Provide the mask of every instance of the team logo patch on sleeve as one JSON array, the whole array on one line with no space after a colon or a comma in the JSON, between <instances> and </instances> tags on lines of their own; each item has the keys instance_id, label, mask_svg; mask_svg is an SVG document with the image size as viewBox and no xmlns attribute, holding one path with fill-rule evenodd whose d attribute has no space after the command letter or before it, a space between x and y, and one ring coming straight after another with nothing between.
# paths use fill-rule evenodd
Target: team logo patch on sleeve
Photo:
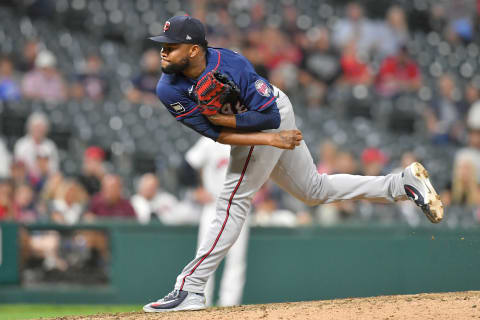
<instances>
[{"instance_id":1,"label":"team logo patch on sleeve","mask_svg":"<svg viewBox=\"0 0 480 320\"><path fill-rule=\"evenodd\" d=\"M181 113L185 111L185 109L181 103L179 102L175 102L177 103L170 104L170 107L177 113Z\"/></svg>"},{"instance_id":2,"label":"team logo patch on sleeve","mask_svg":"<svg viewBox=\"0 0 480 320\"><path fill-rule=\"evenodd\" d=\"M263 96L265 97L269 97L271 94L271 90L265 81L264 81L260 79L255 81L255 87L258 93Z\"/></svg>"}]
</instances>

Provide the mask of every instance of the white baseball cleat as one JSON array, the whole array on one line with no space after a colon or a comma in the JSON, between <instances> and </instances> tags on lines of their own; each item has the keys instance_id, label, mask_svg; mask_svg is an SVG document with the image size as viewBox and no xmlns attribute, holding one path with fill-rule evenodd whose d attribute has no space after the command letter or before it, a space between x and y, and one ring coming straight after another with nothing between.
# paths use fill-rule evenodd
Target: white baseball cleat
<instances>
[{"instance_id":1,"label":"white baseball cleat","mask_svg":"<svg viewBox=\"0 0 480 320\"><path fill-rule=\"evenodd\" d=\"M415 202L416 205L420 207L428 219L433 223L439 223L443 218L444 212L444 208L439 196L433 187L429 179L429 175L426 169L418 162L414 162L404 169L402 175L405 191L409 199Z\"/></svg>"},{"instance_id":2,"label":"white baseball cleat","mask_svg":"<svg viewBox=\"0 0 480 320\"><path fill-rule=\"evenodd\" d=\"M163 298L155 302L152 302L144 306L143 309L146 312L163 312L189 310L201 310L206 308L205 296L201 294L179 290L174 290Z\"/></svg>"}]
</instances>

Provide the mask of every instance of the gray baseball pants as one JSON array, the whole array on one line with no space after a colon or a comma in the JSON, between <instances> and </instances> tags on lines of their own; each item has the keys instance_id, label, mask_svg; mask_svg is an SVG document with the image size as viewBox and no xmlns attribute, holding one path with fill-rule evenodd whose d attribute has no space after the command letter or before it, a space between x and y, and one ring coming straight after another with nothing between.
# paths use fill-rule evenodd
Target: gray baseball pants
<instances>
[{"instance_id":1,"label":"gray baseball pants","mask_svg":"<svg viewBox=\"0 0 480 320\"><path fill-rule=\"evenodd\" d=\"M242 301L243 291L245 282L247 263L247 254L249 234L249 227L247 218L237 239L226 255L224 268L221 278L219 294L218 306L229 306L240 305ZM216 204L212 203L205 206L203 210L198 233L198 247L200 248L203 239L208 236L209 228L216 215ZM215 278L215 271L207 281L204 292L206 300L207 306L213 305Z\"/></svg>"},{"instance_id":2,"label":"gray baseball pants","mask_svg":"<svg viewBox=\"0 0 480 320\"><path fill-rule=\"evenodd\" d=\"M283 189L308 205L316 205L350 199L358 199L392 201L405 195L401 174L391 174L384 176L364 176L341 174L333 175L319 174L306 144L302 141L301 145L292 150L284 150L269 146L232 146L230 155L230 159L223 190L217 199L216 215L198 249L195 257L183 270L177 278L175 289L184 290L197 293L203 293L209 276L215 271L222 260L239 235L251 205L251 198L270 177ZM291 103L286 95L275 87L273 92L278 95L277 103L281 116L281 126L275 131L296 129L294 113Z\"/></svg>"}]
</instances>

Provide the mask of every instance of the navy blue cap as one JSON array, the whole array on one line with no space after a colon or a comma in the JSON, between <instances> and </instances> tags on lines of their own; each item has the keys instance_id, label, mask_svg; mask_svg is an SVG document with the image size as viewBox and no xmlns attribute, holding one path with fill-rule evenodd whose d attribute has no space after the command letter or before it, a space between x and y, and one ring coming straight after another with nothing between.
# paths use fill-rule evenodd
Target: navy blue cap
<instances>
[{"instance_id":1,"label":"navy blue cap","mask_svg":"<svg viewBox=\"0 0 480 320\"><path fill-rule=\"evenodd\" d=\"M205 30L204 26L201 21L195 18L194 18L187 15L183 16L176 16L171 18L165 22L163 30L164 30L163 34L158 36L152 37L150 39L157 42L164 43L180 43L203 44L207 43L205 35Z\"/></svg>"}]
</instances>

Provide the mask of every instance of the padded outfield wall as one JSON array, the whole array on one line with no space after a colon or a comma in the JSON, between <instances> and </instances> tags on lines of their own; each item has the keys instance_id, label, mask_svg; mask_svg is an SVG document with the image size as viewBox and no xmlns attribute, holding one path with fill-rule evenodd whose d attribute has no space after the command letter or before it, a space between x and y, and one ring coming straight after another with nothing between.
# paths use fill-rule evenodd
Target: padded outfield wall
<instances>
[{"instance_id":1,"label":"padded outfield wall","mask_svg":"<svg viewBox=\"0 0 480 320\"><path fill-rule=\"evenodd\" d=\"M325 228L314 227L290 229L286 228L253 228L249 245L247 279L244 294L244 303L258 303L325 299L411 293L480 290L480 228L448 229L439 224L431 227L413 229L406 227L352 226ZM93 227L105 231L109 234L111 251L110 284L105 286L47 286L32 288L22 288L18 271L19 250L18 239L18 225L4 223L0 225L1 233L0 303L27 302L60 303L142 303L161 297L171 290L178 272L193 256L196 245L197 229L193 227L170 227L159 225L142 226L134 224L100 224ZM34 225L29 229L71 229L72 227L49 225Z\"/></svg>"}]
</instances>

